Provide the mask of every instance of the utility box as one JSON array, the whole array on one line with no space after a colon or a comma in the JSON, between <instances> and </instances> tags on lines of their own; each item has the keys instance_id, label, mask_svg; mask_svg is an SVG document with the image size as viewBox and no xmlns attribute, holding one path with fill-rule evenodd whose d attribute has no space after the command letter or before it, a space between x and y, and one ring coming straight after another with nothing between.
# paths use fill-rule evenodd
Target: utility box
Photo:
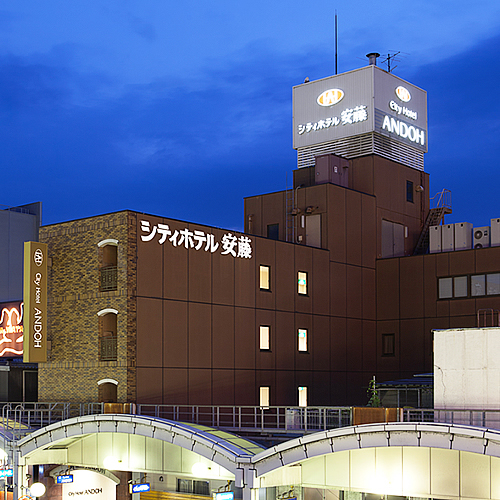
<instances>
[{"instance_id":1,"label":"utility box","mask_svg":"<svg viewBox=\"0 0 500 500\"><path fill-rule=\"evenodd\" d=\"M315 157L315 184L331 183L348 188L348 181L349 161L334 154L328 154Z\"/></svg>"},{"instance_id":2,"label":"utility box","mask_svg":"<svg viewBox=\"0 0 500 500\"><path fill-rule=\"evenodd\" d=\"M441 224L436 226L430 226L429 231L429 253L440 253L442 250L442 235Z\"/></svg>"},{"instance_id":3,"label":"utility box","mask_svg":"<svg viewBox=\"0 0 500 500\"><path fill-rule=\"evenodd\" d=\"M494 218L490 220L492 221L491 222L490 243L492 247L495 246L500 246L500 218Z\"/></svg>"},{"instance_id":4,"label":"utility box","mask_svg":"<svg viewBox=\"0 0 500 500\"><path fill-rule=\"evenodd\" d=\"M473 244L474 248L485 248L490 246L490 229L489 225L484 227L478 227L473 229Z\"/></svg>"},{"instance_id":5,"label":"utility box","mask_svg":"<svg viewBox=\"0 0 500 500\"><path fill-rule=\"evenodd\" d=\"M454 251L455 233L454 228L455 230L455 225L453 224L442 225L442 252Z\"/></svg>"},{"instance_id":6,"label":"utility box","mask_svg":"<svg viewBox=\"0 0 500 500\"><path fill-rule=\"evenodd\" d=\"M467 222L462 223L455 223L455 229L454 227L455 235L455 239L454 244L455 250L464 250L472 248L472 224Z\"/></svg>"}]
</instances>

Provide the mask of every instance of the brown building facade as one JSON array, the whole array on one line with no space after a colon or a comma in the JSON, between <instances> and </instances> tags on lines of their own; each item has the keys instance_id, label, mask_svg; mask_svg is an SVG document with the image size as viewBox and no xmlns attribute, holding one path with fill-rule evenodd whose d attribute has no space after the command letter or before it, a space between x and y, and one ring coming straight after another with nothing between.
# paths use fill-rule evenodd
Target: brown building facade
<instances>
[{"instance_id":1,"label":"brown building facade","mask_svg":"<svg viewBox=\"0 0 500 500\"><path fill-rule=\"evenodd\" d=\"M430 206L428 174L423 171L423 155L427 149L427 112L425 92L376 67L371 67L294 87L294 139L299 164L292 189L245 199L244 234L128 211L42 227L39 240L48 244L51 263L49 270L49 354L47 362L39 365L39 401L107 401L193 405L357 405L367 403L366 387L374 375L380 382L432 371L432 329L475 326L478 309L500 310L500 248L481 248L426 255L429 225L442 223L445 211L433 212Z\"/></svg>"}]
</instances>

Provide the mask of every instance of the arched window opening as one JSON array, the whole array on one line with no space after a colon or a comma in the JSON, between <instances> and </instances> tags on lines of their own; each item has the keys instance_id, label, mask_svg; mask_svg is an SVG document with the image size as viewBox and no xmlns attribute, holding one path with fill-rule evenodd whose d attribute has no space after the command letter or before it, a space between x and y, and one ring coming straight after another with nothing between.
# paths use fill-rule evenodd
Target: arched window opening
<instances>
[{"instance_id":1,"label":"arched window opening","mask_svg":"<svg viewBox=\"0 0 500 500\"><path fill-rule=\"evenodd\" d=\"M117 314L113 312L108 312L99 316L99 361L117 361Z\"/></svg>"},{"instance_id":2,"label":"arched window opening","mask_svg":"<svg viewBox=\"0 0 500 500\"><path fill-rule=\"evenodd\" d=\"M98 402L103 403L117 403L117 391L118 381L111 379L103 379L98 382Z\"/></svg>"},{"instance_id":3,"label":"arched window opening","mask_svg":"<svg viewBox=\"0 0 500 500\"><path fill-rule=\"evenodd\" d=\"M98 244L99 250L99 260L100 282L99 288L101 292L117 290L117 280L118 240L112 239L101 240Z\"/></svg>"}]
</instances>

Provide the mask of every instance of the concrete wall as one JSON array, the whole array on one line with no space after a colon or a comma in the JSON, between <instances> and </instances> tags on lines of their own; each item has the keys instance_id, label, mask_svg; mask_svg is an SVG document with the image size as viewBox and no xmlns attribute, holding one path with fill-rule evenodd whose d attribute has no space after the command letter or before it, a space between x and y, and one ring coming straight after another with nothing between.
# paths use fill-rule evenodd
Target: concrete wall
<instances>
[{"instance_id":1,"label":"concrete wall","mask_svg":"<svg viewBox=\"0 0 500 500\"><path fill-rule=\"evenodd\" d=\"M495 328L434 330L434 408L439 409L493 409L497 410L500 406L500 328Z\"/></svg>"}]
</instances>

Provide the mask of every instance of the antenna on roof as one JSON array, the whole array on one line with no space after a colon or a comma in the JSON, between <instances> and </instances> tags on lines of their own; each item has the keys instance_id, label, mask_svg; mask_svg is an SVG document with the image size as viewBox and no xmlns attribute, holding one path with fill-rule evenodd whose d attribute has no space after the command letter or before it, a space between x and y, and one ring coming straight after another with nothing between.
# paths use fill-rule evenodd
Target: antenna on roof
<instances>
[{"instance_id":1,"label":"antenna on roof","mask_svg":"<svg viewBox=\"0 0 500 500\"><path fill-rule=\"evenodd\" d=\"M397 66L398 65L394 66L393 63L395 62L399 62L398 56L402 55L401 51L399 51L392 53L388 53L384 60L381 61L381 64L387 63L387 69L388 73L391 73Z\"/></svg>"},{"instance_id":2,"label":"antenna on roof","mask_svg":"<svg viewBox=\"0 0 500 500\"><path fill-rule=\"evenodd\" d=\"M335 19L334 30L334 34L335 42L334 40L335 52L335 75L337 75L338 69L337 62L338 64L338 37L337 16L337 12L335 9Z\"/></svg>"}]
</instances>

